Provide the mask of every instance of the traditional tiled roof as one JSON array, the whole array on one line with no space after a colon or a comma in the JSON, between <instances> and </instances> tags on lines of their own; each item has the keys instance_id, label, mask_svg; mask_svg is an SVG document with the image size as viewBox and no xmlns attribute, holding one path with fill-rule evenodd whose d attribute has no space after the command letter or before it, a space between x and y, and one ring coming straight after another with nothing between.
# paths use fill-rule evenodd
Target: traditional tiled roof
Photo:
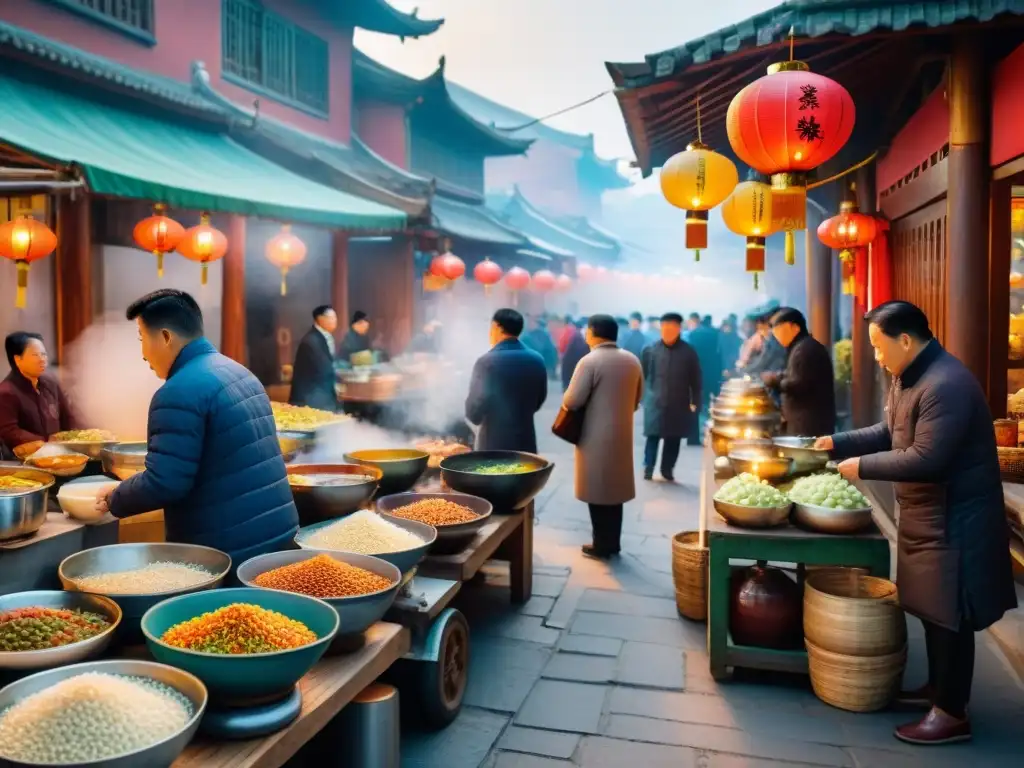
<instances>
[{"instance_id":1,"label":"traditional tiled roof","mask_svg":"<svg viewBox=\"0 0 1024 768\"><path fill-rule=\"evenodd\" d=\"M527 200L517 187L510 197L489 196L489 203L512 225L520 229L535 242L552 245L558 249L571 252L584 261L606 262L617 258L621 249L620 244L607 234L594 228L582 217L558 217L543 212Z\"/></svg>"},{"instance_id":2,"label":"traditional tiled roof","mask_svg":"<svg viewBox=\"0 0 1024 768\"><path fill-rule=\"evenodd\" d=\"M388 0L339 0L343 3L342 10L355 26L367 30L402 37L417 37L429 35L438 30L444 23L443 19L419 19L417 8L410 13L402 12L391 6Z\"/></svg>"}]
</instances>

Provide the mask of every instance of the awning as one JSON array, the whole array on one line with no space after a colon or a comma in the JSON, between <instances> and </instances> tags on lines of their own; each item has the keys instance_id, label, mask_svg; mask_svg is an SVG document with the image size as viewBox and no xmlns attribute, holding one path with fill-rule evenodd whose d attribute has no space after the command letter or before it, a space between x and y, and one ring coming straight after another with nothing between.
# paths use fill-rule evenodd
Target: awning
<instances>
[{"instance_id":1,"label":"awning","mask_svg":"<svg viewBox=\"0 0 1024 768\"><path fill-rule=\"evenodd\" d=\"M528 243L522 234L501 222L482 204L461 203L438 195L432 200L432 210L438 229L451 236L486 243L511 246L524 246Z\"/></svg>"},{"instance_id":2,"label":"awning","mask_svg":"<svg viewBox=\"0 0 1024 768\"><path fill-rule=\"evenodd\" d=\"M99 195L164 202L174 208L215 211L303 223L332 228L363 230L388 230L403 227L407 218L401 211L311 182L245 149L224 134L89 99L38 83L0 75L0 141L32 155L80 167L91 191Z\"/></svg>"}]
</instances>

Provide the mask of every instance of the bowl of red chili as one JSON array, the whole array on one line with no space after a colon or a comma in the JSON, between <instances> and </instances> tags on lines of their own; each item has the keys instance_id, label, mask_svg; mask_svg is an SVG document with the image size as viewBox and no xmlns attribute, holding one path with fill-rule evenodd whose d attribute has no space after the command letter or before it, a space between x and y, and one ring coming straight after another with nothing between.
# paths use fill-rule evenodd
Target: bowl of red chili
<instances>
[{"instance_id":1,"label":"bowl of red chili","mask_svg":"<svg viewBox=\"0 0 1024 768\"><path fill-rule=\"evenodd\" d=\"M47 669L86 660L103 653L121 622L122 610L113 600L99 595L55 590L16 592L0 597L0 669L25 671Z\"/></svg>"}]
</instances>

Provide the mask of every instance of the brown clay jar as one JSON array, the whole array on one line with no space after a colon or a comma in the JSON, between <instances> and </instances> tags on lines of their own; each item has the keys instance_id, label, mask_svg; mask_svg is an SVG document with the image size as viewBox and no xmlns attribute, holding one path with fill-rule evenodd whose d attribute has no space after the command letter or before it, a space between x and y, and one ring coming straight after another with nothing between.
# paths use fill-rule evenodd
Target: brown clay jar
<instances>
[{"instance_id":1,"label":"brown clay jar","mask_svg":"<svg viewBox=\"0 0 1024 768\"><path fill-rule=\"evenodd\" d=\"M780 569L762 566L754 566L744 571L735 571L732 580L732 592L730 604L730 630L734 644L779 649L792 649L802 647L802 614L803 602L800 587Z\"/></svg>"}]
</instances>

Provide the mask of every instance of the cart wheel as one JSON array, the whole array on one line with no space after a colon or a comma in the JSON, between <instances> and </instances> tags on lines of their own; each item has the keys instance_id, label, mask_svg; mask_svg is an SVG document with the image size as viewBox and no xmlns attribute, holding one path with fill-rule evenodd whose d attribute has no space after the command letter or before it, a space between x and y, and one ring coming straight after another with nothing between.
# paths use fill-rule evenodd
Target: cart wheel
<instances>
[{"instance_id":1,"label":"cart wheel","mask_svg":"<svg viewBox=\"0 0 1024 768\"><path fill-rule=\"evenodd\" d=\"M457 717L460 711L468 680L470 652L469 627L465 617L459 611L453 611L448 617L442 633L437 661L419 664L418 692L421 706L420 713L426 725L438 729L446 727Z\"/></svg>"}]
</instances>

